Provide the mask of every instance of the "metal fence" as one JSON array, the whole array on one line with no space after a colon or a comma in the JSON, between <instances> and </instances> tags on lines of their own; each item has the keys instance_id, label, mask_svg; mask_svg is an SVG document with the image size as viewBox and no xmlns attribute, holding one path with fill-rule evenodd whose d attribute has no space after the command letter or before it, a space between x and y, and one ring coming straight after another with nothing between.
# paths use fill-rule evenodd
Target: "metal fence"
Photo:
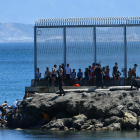
<instances>
[{"instance_id":1,"label":"metal fence","mask_svg":"<svg viewBox=\"0 0 140 140\"><path fill-rule=\"evenodd\" d=\"M63 63L66 65L69 62L71 69L75 69L78 73L78 69L81 68L83 73L86 70L84 69L93 63L101 62L101 67L109 65L110 69L110 74L112 77L112 71L116 61L118 62L118 66L120 73L122 68L125 68L126 72L124 75L125 79L127 76L127 72L128 68L133 68L134 64L139 64L140 60L139 54L140 50L140 17L113 17L109 18L77 18L55 19L38 19L35 24L34 29L34 52L35 68L34 73L39 66L43 78L47 66L51 71L54 64L59 65ZM138 65L136 74L140 76L140 69Z\"/></svg>"}]
</instances>

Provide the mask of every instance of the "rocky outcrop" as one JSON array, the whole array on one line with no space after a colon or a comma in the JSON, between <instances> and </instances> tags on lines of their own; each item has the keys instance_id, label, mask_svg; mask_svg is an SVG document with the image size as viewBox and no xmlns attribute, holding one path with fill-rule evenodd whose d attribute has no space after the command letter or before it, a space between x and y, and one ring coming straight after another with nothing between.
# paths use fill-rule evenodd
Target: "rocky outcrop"
<instances>
[{"instance_id":1,"label":"rocky outcrop","mask_svg":"<svg viewBox=\"0 0 140 140\"><path fill-rule=\"evenodd\" d=\"M24 128L38 128L48 130L113 130L132 129L132 130L136 129L140 129L140 92L135 90L131 91L117 90L119 91L106 91L84 92L72 92L68 93L64 96L60 96L54 93L47 93L33 94L32 97L25 100L21 103L21 111L17 114L15 119L9 119L8 123L10 127L14 127L13 122L17 122L15 127ZM42 123L43 119L42 111L49 115L49 121L44 124Z\"/></svg>"}]
</instances>

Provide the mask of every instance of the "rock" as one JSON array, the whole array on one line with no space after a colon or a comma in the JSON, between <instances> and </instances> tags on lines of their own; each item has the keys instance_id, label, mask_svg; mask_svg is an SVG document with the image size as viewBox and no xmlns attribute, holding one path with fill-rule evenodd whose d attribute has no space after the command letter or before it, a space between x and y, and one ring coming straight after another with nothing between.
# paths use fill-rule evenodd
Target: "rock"
<instances>
[{"instance_id":1,"label":"rock","mask_svg":"<svg viewBox=\"0 0 140 140\"><path fill-rule=\"evenodd\" d=\"M137 124L138 121L136 115L135 117L135 113L130 113L126 112L124 115L124 117L122 121L122 128L126 129L130 129L130 130L135 128Z\"/></svg>"},{"instance_id":2,"label":"rock","mask_svg":"<svg viewBox=\"0 0 140 140\"><path fill-rule=\"evenodd\" d=\"M121 124L122 119L116 116L115 116L105 119L104 124L104 126L107 126L113 123L117 123L120 122Z\"/></svg>"},{"instance_id":3,"label":"rock","mask_svg":"<svg viewBox=\"0 0 140 140\"><path fill-rule=\"evenodd\" d=\"M24 129L18 128L14 129L17 130L22 130Z\"/></svg>"},{"instance_id":4,"label":"rock","mask_svg":"<svg viewBox=\"0 0 140 140\"><path fill-rule=\"evenodd\" d=\"M107 127L109 131L110 130L121 130L121 126L120 123L114 123L112 124Z\"/></svg>"},{"instance_id":5,"label":"rock","mask_svg":"<svg viewBox=\"0 0 140 140\"><path fill-rule=\"evenodd\" d=\"M59 131L59 128L51 128L48 130L55 131Z\"/></svg>"},{"instance_id":6,"label":"rock","mask_svg":"<svg viewBox=\"0 0 140 140\"><path fill-rule=\"evenodd\" d=\"M108 128L106 127L102 127L102 130L108 130Z\"/></svg>"},{"instance_id":7,"label":"rock","mask_svg":"<svg viewBox=\"0 0 140 140\"><path fill-rule=\"evenodd\" d=\"M138 130L140 130L140 116L138 116L137 120L138 118Z\"/></svg>"},{"instance_id":8,"label":"rock","mask_svg":"<svg viewBox=\"0 0 140 140\"><path fill-rule=\"evenodd\" d=\"M41 129L49 129L50 131L51 128L55 128L64 129L63 119L56 119L58 120L53 120L48 123L47 124L42 126Z\"/></svg>"},{"instance_id":9,"label":"rock","mask_svg":"<svg viewBox=\"0 0 140 140\"><path fill-rule=\"evenodd\" d=\"M81 129L87 129L89 126L89 124L83 123L85 124L81 125Z\"/></svg>"},{"instance_id":10,"label":"rock","mask_svg":"<svg viewBox=\"0 0 140 140\"><path fill-rule=\"evenodd\" d=\"M83 114L75 116L72 118L73 123L72 127L74 127L76 129L81 129L81 125L86 121L87 117Z\"/></svg>"},{"instance_id":11,"label":"rock","mask_svg":"<svg viewBox=\"0 0 140 140\"><path fill-rule=\"evenodd\" d=\"M99 123L101 124L95 124L95 128L102 128L103 126L103 124Z\"/></svg>"}]
</instances>

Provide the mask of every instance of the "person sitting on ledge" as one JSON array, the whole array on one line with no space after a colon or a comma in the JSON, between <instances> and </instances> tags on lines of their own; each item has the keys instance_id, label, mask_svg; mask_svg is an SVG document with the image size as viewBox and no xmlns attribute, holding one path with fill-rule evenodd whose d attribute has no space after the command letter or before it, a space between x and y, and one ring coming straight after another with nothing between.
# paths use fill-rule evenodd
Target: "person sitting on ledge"
<instances>
[{"instance_id":1,"label":"person sitting on ledge","mask_svg":"<svg viewBox=\"0 0 140 140\"><path fill-rule=\"evenodd\" d=\"M131 82L132 85L132 72L131 68L129 68L128 75L128 77L126 81L126 84L127 86L129 79Z\"/></svg>"},{"instance_id":2,"label":"person sitting on ledge","mask_svg":"<svg viewBox=\"0 0 140 140\"><path fill-rule=\"evenodd\" d=\"M35 85L35 81L39 81L39 86L40 84L41 74L39 70L39 68L37 68L36 77L36 79L34 81L34 87Z\"/></svg>"},{"instance_id":3,"label":"person sitting on ledge","mask_svg":"<svg viewBox=\"0 0 140 140\"><path fill-rule=\"evenodd\" d=\"M115 63L115 66L113 68L113 73L114 83L114 87L116 83L116 79L118 79L119 81L119 85L120 87L120 76L121 74L118 70L118 63Z\"/></svg>"},{"instance_id":4,"label":"person sitting on ledge","mask_svg":"<svg viewBox=\"0 0 140 140\"><path fill-rule=\"evenodd\" d=\"M48 82L48 86L50 86L51 78L51 72L50 72L48 67L47 66L44 76L44 82L46 86L47 84L45 82L46 79Z\"/></svg>"},{"instance_id":5,"label":"person sitting on ledge","mask_svg":"<svg viewBox=\"0 0 140 140\"><path fill-rule=\"evenodd\" d=\"M75 84L76 80L76 73L74 68L73 71L71 74L71 79L72 85Z\"/></svg>"},{"instance_id":6,"label":"person sitting on ledge","mask_svg":"<svg viewBox=\"0 0 140 140\"><path fill-rule=\"evenodd\" d=\"M77 76L78 78L76 79L80 81L80 85L82 85L82 83L83 71L82 73L80 68L78 74L77 72Z\"/></svg>"}]
</instances>

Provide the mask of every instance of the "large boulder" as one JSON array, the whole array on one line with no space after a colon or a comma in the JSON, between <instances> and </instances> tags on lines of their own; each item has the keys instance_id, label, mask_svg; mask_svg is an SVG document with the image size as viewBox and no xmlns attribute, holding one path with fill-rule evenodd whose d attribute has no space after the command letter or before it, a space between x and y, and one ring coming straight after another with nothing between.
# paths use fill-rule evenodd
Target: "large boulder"
<instances>
[{"instance_id":1,"label":"large boulder","mask_svg":"<svg viewBox=\"0 0 140 140\"><path fill-rule=\"evenodd\" d=\"M48 123L47 124L42 126L41 128L44 129L48 129L55 128L64 129L63 119L56 119L58 120L53 120Z\"/></svg>"},{"instance_id":2,"label":"large boulder","mask_svg":"<svg viewBox=\"0 0 140 140\"><path fill-rule=\"evenodd\" d=\"M121 130L121 124L119 123L115 123L111 124L108 126L107 127L108 130Z\"/></svg>"},{"instance_id":3,"label":"large boulder","mask_svg":"<svg viewBox=\"0 0 140 140\"><path fill-rule=\"evenodd\" d=\"M138 120L137 119L137 115L136 117L135 113L132 113L128 112L130 113L126 112L124 115L124 118L122 120L122 128L125 129L129 129L130 130L135 128L137 124Z\"/></svg>"},{"instance_id":4,"label":"large boulder","mask_svg":"<svg viewBox=\"0 0 140 140\"><path fill-rule=\"evenodd\" d=\"M76 129L81 129L81 125L85 122L87 118L84 114L79 114L81 115L74 116L72 119L73 122L72 127Z\"/></svg>"},{"instance_id":5,"label":"large boulder","mask_svg":"<svg viewBox=\"0 0 140 140\"><path fill-rule=\"evenodd\" d=\"M122 118L116 117L118 116L112 116L114 117L106 118L104 122L104 126L107 126L113 123L119 123L117 122L121 123L122 122Z\"/></svg>"}]
</instances>

